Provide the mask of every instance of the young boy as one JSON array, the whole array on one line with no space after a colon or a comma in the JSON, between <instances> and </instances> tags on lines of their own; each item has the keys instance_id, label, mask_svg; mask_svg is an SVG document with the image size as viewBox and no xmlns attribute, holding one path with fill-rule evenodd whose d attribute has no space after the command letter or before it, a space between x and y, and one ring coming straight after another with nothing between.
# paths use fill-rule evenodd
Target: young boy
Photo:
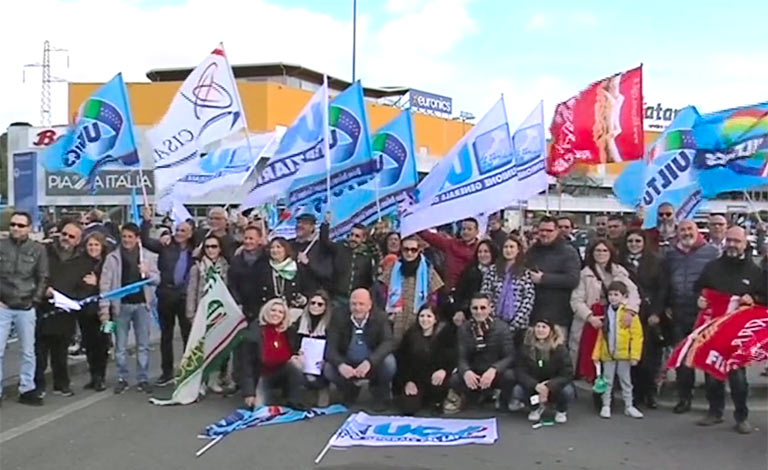
<instances>
[{"instance_id":1,"label":"young boy","mask_svg":"<svg viewBox=\"0 0 768 470\"><path fill-rule=\"evenodd\" d=\"M629 328L625 327L621 320L625 316L628 291L627 285L620 281L613 281L608 287L607 292L609 307L603 322L603 327L600 332L593 353L593 360L602 362L602 370L603 376L608 385L607 391L602 395L602 408L599 416L606 419L611 417L611 402L614 377L618 375L622 390L622 395L625 406L625 415L635 418L643 418L643 414L633 405L633 393L631 379L631 367L638 364L641 357L643 344L643 332L639 318L635 315Z\"/></svg>"}]
</instances>

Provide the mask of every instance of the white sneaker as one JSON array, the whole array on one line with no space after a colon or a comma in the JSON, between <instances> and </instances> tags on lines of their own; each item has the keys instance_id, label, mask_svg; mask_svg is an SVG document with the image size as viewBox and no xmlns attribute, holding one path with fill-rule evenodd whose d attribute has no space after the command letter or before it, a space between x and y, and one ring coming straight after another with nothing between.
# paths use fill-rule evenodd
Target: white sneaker
<instances>
[{"instance_id":1,"label":"white sneaker","mask_svg":"<svg viewBox=\"0 0 768 470\"><path fill-rule=\"evenodd\" d=\"M512 399L508 404L508 411L512 412L516 412L524 408L525 406L520 400L516 399Z\"/></svg>"},{"instance_id":2,"label":"white sneaker","mask_svg":"<svg viewBox=\"0 0 768 470\"><path fill-rule=\"evenodd\" d=\"M557 411L555 415L555 422L559 424L565 424L567 421L567 413L565 412L561 412Z\"/></svg>"},{"instance_id":3,"label":"white sneaker","mask_svg":"<svg viewBox=\"0 0 768 470\"><path fill-rule=\"evenodd\" d=\"M531 411L528 416L528 420L532 422L539 422L544 411L544 407L540 406L539 407Z\"/></svg>"},{"instance_id":4,"label":"white sneaker","mask_svg":"<svg viewBox=\"0 0 768 470\"><path fill-rule=\"evenodd\" d=\"M609 419L611 416L611 411L610 406L603 406L601 409L600 413L600 417L602 418Z\"/></svg>"},{"instance_id":5,"label":"white sneaker","mask_svg":"<svg viewBox=\"0 0 768 470\"><path fill-rule=\"evenodd\" d=\"M210 379L208 385L208 389L212 392L218 394L219 394L223 393L223 389L219 383L220 382L216 379Z\"/></svg>"},{"instance_id":6,"label":"white sneaker","mask_svg":"<svg viewBox=\"0 0 768 470\"><path fill-rule=\"evenodd\" d=\"M639 411L636 407L632 406L626 408L624 413L625 415L636 419L640 419L644 417L643 413Z\"/></svg>"}]
</instances>

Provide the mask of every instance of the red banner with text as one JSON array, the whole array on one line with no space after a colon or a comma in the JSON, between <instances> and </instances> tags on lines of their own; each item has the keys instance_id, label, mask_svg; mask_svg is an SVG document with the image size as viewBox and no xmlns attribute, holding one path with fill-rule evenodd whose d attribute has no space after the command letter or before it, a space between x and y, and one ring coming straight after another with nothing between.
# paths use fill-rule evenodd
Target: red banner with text
<instances>
[{"instance_id":1,"label":"red banner with text","mask_svg":"<svg viewBox=\"0 0 768 470\"><path fill-rule=\"evenodd\" d=\"M575 163L599 164L620 162L641 159L644 153L642 74L642 66L620 73L594 83L582 92L557 106L550 129L552 136L552 143L547 164L547 173L557 176L567 173Z\"/></svg>"}]
</instances>

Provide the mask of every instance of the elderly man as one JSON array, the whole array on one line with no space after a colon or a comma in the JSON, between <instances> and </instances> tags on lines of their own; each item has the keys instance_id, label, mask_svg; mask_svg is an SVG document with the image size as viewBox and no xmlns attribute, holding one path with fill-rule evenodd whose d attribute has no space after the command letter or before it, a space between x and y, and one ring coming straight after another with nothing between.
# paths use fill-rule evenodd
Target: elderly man
<instances>
[{"instance_id":1,"label":"elderly man","mask_svg":"<svg viewBox=\"0 0 768 470\"><path fill-rule=\"evenodd\" d=\"M708 227L709 231L708 236L708 243L716 248L721 256L726 245L726 236L727 222L726 217L722 214L710 214L708 222Z\"/></svg>"},{"instance_id":2,"label":"elderly man","mask_svg":"<svg viewBox=\"0 0 768 470\"><path fill-rule=\"evenodd\" d=\"M67 397L74 395L70 387L67 362L68 356L68 346L75 330L76 315L56 308L48 302L44 302L39 308L36 344L36 375L35 379L38 393L43 394L46 388L45 373L48 365L49 357L53 374L53 393ZM49 265L49 284L48 295L51 296L51 288L73 299L80 299L85 297L83 286L89 281L95 284L95 276L91 275L92 263L79 248L83 231L79 224L74 222L65 224L61 229L58 242L48 245L47 254Z\"/></svg>"},{"instance_id":3,"label":"elderly man","mask_svg":"<svg viewBox=\"0 0 768 470\"><path fill-rule=\"evenodd\" d=\"M226 210L220 207L212 207L208 213L208 229L210 233L220 238L222 247L221 248L222 255L230 262L239 244L233 235L229 231L229 221ZM206 233L198 232L196 241L201 242L205 237Z\"/></svg>"},{"instance_id":4,"label":"elderly man","mask_svg":"<svg viewBox=\"0 0 768 470\"><path fill-rule=\"evenodd\" d=\"M348 405L354 404L359 394L360 381L368 379L374 400L373 411L381 411L386 409L390 394L391 383L396 371L396 363L393 353L393 346L391 328L384 313L373 311L372 295L365 289L357 289L350 295L350 315L340 312L336 312L327 330L327 339L323 375L342 392L344 402Z\"/></svg>"},{"instance_id":5,"label":"elderly man","mask_svg":"<svg viewBox=\"0 0 768 470\"><path fill-rule=\"evenodd\" d=\"M740 297L740 303L745 306L766 303L766 283L761 270L746 254L747 244L747 234L743 228L735 226L728 229L725 234L725 248L721 257L708 263L695 285L695 290L700 293L705 287ZM728 378L732 397L735 407L734 416L736 423L735 430L742 434L752 433L752 428L747 421L748 413L747 403L748 387L745 368L740 368L730 372ZM698 424L705 427L723 422L723 415L725 404L725 383L706 373L707 399L709 403L709 413ZM705 309L707 305L705 297L699 297L698 306Z\"/></svg>"},{"instance_id":6,"label":"elderly man","mask_svg":"<svg viewBox=\"0 0 768 470\"><path fill-rule=\"evenodd\" d=\"M526 264L531 272L531 276L536 288L536 295L531 317L532 324L541 319L546 319L559 326L567 333L573 318L573 312L570 306L571 291L578 286L581 262L578 252L558 234L555 218L544 216L538 223L538 241L527 251Z\"/></svg>"},{"instance_id":7,"label":"elderly man","mask_svg":"<svg viewBox=\"0 0 768 470\"><path fill-rule=\"evenodd\" d=\"M451 389L461 397L456 407L446 409L448 413L459 411L468 393L481 393L495 389L501 389L496 408L503 409L507 407L514 384L514 373L511 367L514 360L514 345L512 335L506 323L494 318L490 299L487 295L480 293L473 296L470 302L471 320L463 324L458 331L458 373L451 376Z\"/></svg>"},{"instance_id":8,"label":"elderly man","mask_svg":"<svg viewBox=\"0 0 768 470\"><path fill-rule=\"evenodd\" d=\"M694 221L688 219L680 222L677 229L678 236L666 251L664 262L665 276L669 281L666 285L667 291L663 296L666 300L667 305L671 310L671 320L675 341L679 342L691 332L695 323L698 313L697 300L698 296L694 285L708 263L719 256L716 248L707 244ZM679 397L679 401L674 408L674 413L684 413L690 411L691 407L692 392L695 378L693 369L681 365L677 370L677 385Z\"/></svg>"},{"instance_id":9,"label":"elderly man","mask_svg":"<svg viewBox=\"0 0 768 470\"><path fill-rule=\"evenodd\" d=\"M333 282L333 256L324 244L319 241L319 234L316 227L317 219L313 214L302 214L297 218L296 229L296 237L291 243L294 250L297 255L297 262L305 268L304 291L310 293L322 288L329 292Z\"/></svg>"},{"instance_id":10,"label":"elderly man","mask_svg":"<svg viewBox=\"0 0 768 470\"><path fill-rule=\"evenodd\" d=\"M9 227L9 238L0 240L0 285L0 382L2 382L2 367L7 341L12 323L15 324L21 346L21 354L19 380L19 402L30 405L42 405L43 401L35 389L35 333L36 317L35 306L41 303L46 289L48 274L48 263L45 248L29 238L32 220L29 214L24 212L14 212L11 216Z\"/></svg>"}]
</instances>

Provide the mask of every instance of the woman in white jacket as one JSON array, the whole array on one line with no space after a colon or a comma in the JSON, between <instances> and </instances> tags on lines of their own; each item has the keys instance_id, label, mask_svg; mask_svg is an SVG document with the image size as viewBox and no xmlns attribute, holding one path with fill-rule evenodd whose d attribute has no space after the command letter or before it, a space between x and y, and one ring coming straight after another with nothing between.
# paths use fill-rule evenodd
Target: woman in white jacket
<instances>
[{"instance_id":1,"label":"woman in white jacket","mask_svg":"<svg viewBox=\"0 0 768 470\"><path fill-rule=\"evenodd\" d=\"M628 271L618 263L618 256L611 242L607 240L597 240L588 247L586 253L585 266L580 273L580 280L578 285L571 295L570 304L574 314L569 336L568 347L577 377L581 376L590 381L594 380L594 367L591 357L597 333L602 326L602 317L605 312L607 303L606 294L607 286L613 281L621 281L627 285L629 291L628 295L627 310L636 315L640 305L640 299L636 285L631 280ZM588 336L584 340L590 340L591 344L582 345L582 335L584 331L588 331ZM580 354L580 350L586 351Z\"/></svg>"}]
</instances>

